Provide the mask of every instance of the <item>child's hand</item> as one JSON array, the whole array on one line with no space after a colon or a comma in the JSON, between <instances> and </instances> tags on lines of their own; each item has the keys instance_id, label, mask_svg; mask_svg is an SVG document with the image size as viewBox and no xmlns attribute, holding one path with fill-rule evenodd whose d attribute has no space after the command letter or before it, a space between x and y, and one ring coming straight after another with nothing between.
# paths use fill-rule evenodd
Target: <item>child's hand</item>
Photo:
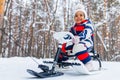
<instances>
[{"instance_id":1,"label":"child's hand","mask_svg":"<svg viewBox=\"0 0 120 80\"><path fill-rule=\"evenodd\" d=\"M79 36L75 36L72 41L73 41L74 44L78 44L80 41L80 37Z\"/></svg>"}]
</instances>

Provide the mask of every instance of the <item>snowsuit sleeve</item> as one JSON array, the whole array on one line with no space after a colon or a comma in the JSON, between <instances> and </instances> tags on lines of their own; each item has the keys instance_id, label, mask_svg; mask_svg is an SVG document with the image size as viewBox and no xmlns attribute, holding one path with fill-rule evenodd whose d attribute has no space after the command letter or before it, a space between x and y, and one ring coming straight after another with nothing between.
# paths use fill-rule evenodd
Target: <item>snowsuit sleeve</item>
<instances>
[{"instance_id":1,"label":"snowsuit sleeve","mask_svg":"<svg viewBox=\"0 0 120 80\"><path fill-rule=\"evenodd\" d=\"M80 37L80 41L85 40L89 39L88 40L91 38L91 37L93 33L93 27L90 23L88 24L84 24L85 28L82 32L78 34Z\"/></svg>"}]
</instances>

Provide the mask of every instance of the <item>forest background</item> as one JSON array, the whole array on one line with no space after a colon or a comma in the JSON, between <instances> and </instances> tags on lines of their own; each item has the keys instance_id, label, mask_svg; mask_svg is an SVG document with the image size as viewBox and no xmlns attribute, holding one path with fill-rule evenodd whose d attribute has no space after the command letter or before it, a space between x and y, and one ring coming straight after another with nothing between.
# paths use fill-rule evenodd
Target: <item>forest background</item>
<instances>
[{"instance_id":1,"label":"forest background","mask_svg":"<svg viewBox=\"0 0 120 80\"><path fill-rule=\"evenodd\" d=\"M53 58L56 52L58 43L54 40L52 36L54 32L64 31L68 31L70 27L74 24L73 18L73 14L76 6L78 4L84 4L90 19L93 23L95 31L94 40L95 46L94 44L95 50L100 56L102 60L109 61L120 61L120 0L0 0L0 57L12 57L16 56L23 57L31 56L39 58Z\"/></svg>"}]
</instances>

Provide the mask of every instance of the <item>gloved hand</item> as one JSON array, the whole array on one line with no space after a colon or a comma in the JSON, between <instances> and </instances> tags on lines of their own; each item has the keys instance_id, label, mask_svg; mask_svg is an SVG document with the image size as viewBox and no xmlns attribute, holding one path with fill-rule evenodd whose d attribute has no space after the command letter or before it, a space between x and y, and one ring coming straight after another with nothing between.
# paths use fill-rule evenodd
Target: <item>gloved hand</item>
<instances>
[{"instance_id":1,"label":"gloved hand","mask_svg":"<svg viewBox=\"0 0 120 80\"><path fill-rule=\"evenodd\" d=\"M80 37L78 36L74 36L73 40L71 41L75 44L78 44L80 41Z\"/></svg>"}]
</instances>

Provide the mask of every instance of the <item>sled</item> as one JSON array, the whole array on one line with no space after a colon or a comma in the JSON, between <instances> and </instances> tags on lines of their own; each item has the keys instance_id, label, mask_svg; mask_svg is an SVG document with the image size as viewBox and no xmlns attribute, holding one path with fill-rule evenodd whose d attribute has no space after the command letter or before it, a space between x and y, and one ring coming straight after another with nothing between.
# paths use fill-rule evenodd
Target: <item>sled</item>
<instances>
[{"instance_id":1,"label":"sled","mask_svg":"<svg viewBox=\"0 0 120 80\"><path fill-rule=\"evenodd\" d=\"M67 55L67 56L67 57L71 58L70 57L74 58L74 60L69 62L63 62L63 61L59 63L58 61L59 55L59 54L63 52L61 52L62 44L65 43L66 43L72 40L72 38L74 38L73 34L69 32L58 32L54 34L53 37L57 40L58 40L59 43L57 51L53 61L43 61L44 64L45 62L44 66L43 64L38 65L38 69L39 68L43 71L41 72L37 72L33 70L29 69L27 69L27 72L36 77L43 78L54 77L63 75L65 74L61 71L57 71L56 68L56 67L60 67L63 68L68 66L72 66L72 68L81 74L90 74L90 72L89 72L81 61L77 61L75 55ZM101 68L101 62L99 58L99 55L94 52L94 51L93 49L91 57L95 60L95 59L97 60L99 64L99 68ZM49 68L50 67L46 64L53 64L51 66L53 67ZM66 55L65 55L62 56L66 56Z\"/></svg>"}]
</instances>

